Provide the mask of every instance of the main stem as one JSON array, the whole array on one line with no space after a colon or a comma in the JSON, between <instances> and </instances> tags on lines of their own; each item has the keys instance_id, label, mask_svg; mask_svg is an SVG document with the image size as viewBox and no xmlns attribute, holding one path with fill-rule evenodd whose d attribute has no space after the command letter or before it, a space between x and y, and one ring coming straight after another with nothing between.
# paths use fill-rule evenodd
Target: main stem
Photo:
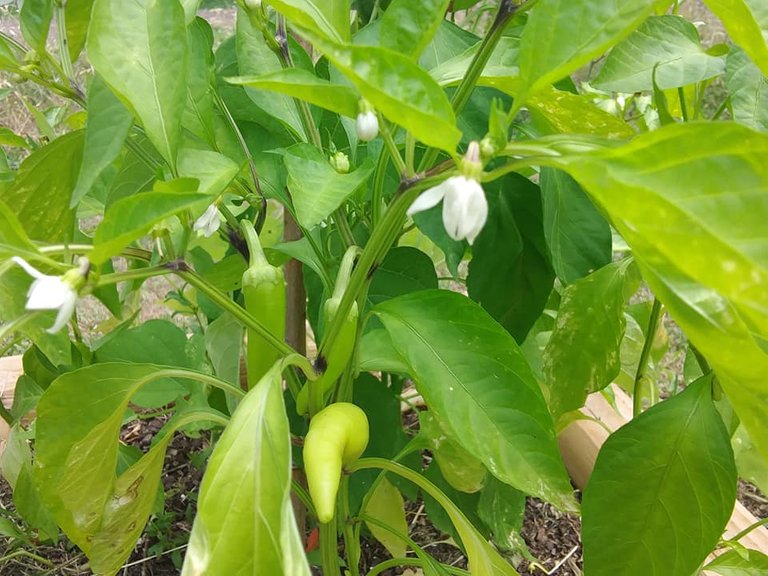
<instances>
[{"instance_id":1,"label":"main stem","mask_svg":"<svg viewBox=\"0 0 768 576\"><path fill-rule=\"evenodd\" d=\"M661 309L661 302L656 298L654 298L653 305L649 319L646 333L646 337L641 354L634 382L633 397L633 417L637 417L642 412L642 386L648 366L648 360L655 336Z\"/></svg>"}]
</instances>

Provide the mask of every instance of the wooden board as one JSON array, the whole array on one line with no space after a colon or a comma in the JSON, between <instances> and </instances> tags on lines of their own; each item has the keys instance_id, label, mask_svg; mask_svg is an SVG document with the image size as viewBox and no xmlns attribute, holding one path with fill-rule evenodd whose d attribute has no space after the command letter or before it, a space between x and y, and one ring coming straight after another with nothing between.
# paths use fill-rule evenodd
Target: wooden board
<instances>
[{"instance_id":1,"label":"wooden board","mask_svg":"<svg viewBox=\"0 0 768 576\"><path fill-rule=\"evenodd\" d=\"M583 488L592 472L600 448L611 432L626 424L632 418L632 400L620 387L612 385L612 391L615 397L616 409L599 393L590 395L582 412L598 421L580 420L569 424L559 436L560 449L567 469L577 487ZM758 520L737 500L732 515L724 534L725 539L734 536ZM764 526L752 531L739 541L745 546L768 554L768 529Z\"/></svg>"},{"instance_id":2,"label":"wooden board","mask_svg":"<svg viewBox=\"0 0 768 576\"><path fill-rule=\"evenodd\" d=\"M0 400L7 409L12 406L16 382L23 371L21 356L12 356L0 358ZM0 456L4 450L9 430L7 423L0 417Z\"/></svg>"}]
</instances>

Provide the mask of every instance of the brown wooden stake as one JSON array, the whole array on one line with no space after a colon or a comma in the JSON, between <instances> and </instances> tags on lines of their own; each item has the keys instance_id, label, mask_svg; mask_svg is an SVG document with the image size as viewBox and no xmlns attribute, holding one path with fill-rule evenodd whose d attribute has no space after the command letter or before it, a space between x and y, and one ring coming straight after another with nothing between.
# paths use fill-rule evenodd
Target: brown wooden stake
<instances>
[{"instance_id":1,"label":"brown wooden stake","mask_svg":"<svg viewBox=\"0 0 768 576\"><path fill-rule=\"evenodd\" d=\"M301 354L306 354L306 296L303 279L302 264L297 259L292 259L285 264L286 292L286 342ZM302 233L289 211L285 210L284 215L284 241L288 242L301 239Z\"/></svg>"}]
</instances>

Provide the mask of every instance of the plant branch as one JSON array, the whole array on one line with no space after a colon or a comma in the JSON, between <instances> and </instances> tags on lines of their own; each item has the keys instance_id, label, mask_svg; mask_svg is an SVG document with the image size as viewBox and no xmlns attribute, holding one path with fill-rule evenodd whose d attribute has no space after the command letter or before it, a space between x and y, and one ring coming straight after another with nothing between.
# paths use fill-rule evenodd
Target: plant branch
<instances>
[{"instance_id":1,"label":"plant branch","mask_svg":"<svg viewBox=\"0 0 768 576\"><path fill-rule=\"evenodd\" d=\"M633 398L633 418L638 416L642 410L642 386L648 366L648 361L654 340L660 315L661 307L661 302L656 298L654 298L653 304L647 327L645 341L641 353L634 381Z\"/></svg>"}]
</instances>

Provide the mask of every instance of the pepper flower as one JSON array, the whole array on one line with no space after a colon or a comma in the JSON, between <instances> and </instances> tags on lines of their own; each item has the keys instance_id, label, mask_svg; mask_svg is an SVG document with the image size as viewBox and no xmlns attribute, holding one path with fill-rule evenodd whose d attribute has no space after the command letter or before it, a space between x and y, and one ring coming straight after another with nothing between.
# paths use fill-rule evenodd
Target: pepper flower
<instances>
[{"instance_id":1,"label":"pepper flower","mask_svg":"<svg viewBox=\"0 0 768 576\"><path fill-rule=\"evenodd\" d=\"M209 237L216 233L220 227L221 222L219 216L218 208L216 203L212 203L198 219L194 222L193 227L198 236L202 236Z\"/></svg>"},{"instance_id":2,"label":"pepper flower","mask_svg":"<svg viewBox=\"0 0 768 576\"><path fill-rule=\"evenodd\" d=\"M372 106L365 100L361 98L359 105L359 113L356 120L356 131L359 139L366 142L372 141L377 137L379 130L378 118Z\"/></svg>"},{"instance_id":3,"label":"pepper flower","mask_svg":"<svg viewBox=\"0 0 768 576\"><path fill-rule=\"evenodd\" d=\"M31 276L35 279L27 294L27 301L25 306L26 310L59 310L53 326L45 331L52 334L61 330L69 321L74 311L79 291L83 286L90 267L87 258L81 257L78 261L78 268L69 271L61 276L53 276L42 273L20 257L13 257L12 261L20 266Z\"/></svg>"},{"instance_id":4,"label":"pepper flower","mask_svg":"<svg viewBox=\"0 0 768 576\"><path fill-rule=\"evenodd\" d=\"M464 174L450 177L440 184L425 191L413 202L407 212L408 216L430 209L443 201L443 224L449 236L456 241L467 240L471 246L487 221L488 205L484 192L478 180L481 169L479 144L475 141L470 143L462 164Z\"/></svg>"}]
</instances>

